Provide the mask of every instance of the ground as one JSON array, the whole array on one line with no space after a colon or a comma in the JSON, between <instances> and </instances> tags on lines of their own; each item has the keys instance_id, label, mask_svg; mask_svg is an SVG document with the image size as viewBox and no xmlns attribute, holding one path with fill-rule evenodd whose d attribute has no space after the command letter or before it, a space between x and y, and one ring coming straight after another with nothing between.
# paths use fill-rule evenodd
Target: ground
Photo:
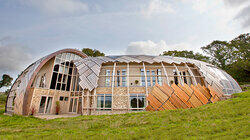
<instances>
[{"instance_id":1,"label":"ground","mask_svg":"<svg viewBox=\"0 0 250 140\"><path fill-rule=\"evenodd\" d=\"M81 116L73 118L64 118L49 120L44 120L32 117L14 116L7 116L3 115L4 109L4 102L1 102L0 123L0 139L11 139L16 138L20 139L25 138L32 139L36 138L47 139L57 138L70 139L83 139L87 138L92 139L151 139L183 139L181 138L195 139L199 138L206 139L249 139L250 135L249 115L250 111L249 107L250 103L250 90L242 93L234 94L234 98L225 101L221 101L214 104L205 105L201 107L193 109L152 112L145 112L116 115L86 116Z\"/></svg>"}]
</instances>

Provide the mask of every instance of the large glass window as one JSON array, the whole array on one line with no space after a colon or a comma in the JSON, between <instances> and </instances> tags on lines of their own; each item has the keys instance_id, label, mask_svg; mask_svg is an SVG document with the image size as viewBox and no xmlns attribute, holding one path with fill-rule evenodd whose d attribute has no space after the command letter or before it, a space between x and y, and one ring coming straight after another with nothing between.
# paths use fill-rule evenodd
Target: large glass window
<instances>
[{"instance_id":1,"label":"large glass window","mask_svg":"<svg viewBox=\"0 0 250 140\"><path fill-rule=\"evenodd\" d=\"M130 94L130 108L133 110L140 110L144 109L146 105L146 101L145 94Z\"/></svg>"},{"instance_id":2,"label":"large glass window","mask_svg":"<svg viewBox=\"0 0 250 140\"><path fill-rule=\"evenodd\" d=\"M67 91L75 91L75 90L79 91L79 79L78 81L79 76L76 68L72 61L80 58L81 57L71 53L64 53L57 55L55 59L54 64L53 72L50 87L50 89L53 89ZM72 79L73 77L73 81Z\"/></svg>"},{"instance_id":3,"label":"large glass window","mask_svg":"<svg viewBox=\"0 0 250 140\"><path fill-rule=\"evenodd\" d=\"M97 109L102 110L111 110L112 104L112 95L110 94L98 94L97 97Z\"/></svg>"}]
</instances>

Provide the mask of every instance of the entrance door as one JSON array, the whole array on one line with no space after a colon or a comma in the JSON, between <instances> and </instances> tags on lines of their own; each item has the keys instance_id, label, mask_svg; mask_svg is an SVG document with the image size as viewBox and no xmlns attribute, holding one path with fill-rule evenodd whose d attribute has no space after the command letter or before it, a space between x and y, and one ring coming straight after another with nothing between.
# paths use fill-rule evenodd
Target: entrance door
<instances>
[{"instance_id":1,"label":"entrance door","mask_svg":"<svg viewBox=\"0 0 250 140\"><path fill-rule=\"evenodd\" d=\"M52 103L52 101L53 97L43 96L41 98L39 110L39 113L45 114L49 114L51 109Z\"/></svg>"},{"instance_id":2,"label":"entrance door","mask_svg":"<svg viewBox=\"0 0 250 140\"><path fill-rule=\"evenodd\" d=\"M70 99L69 112L73 113L77 113L78 99L79 98L74 97L76 98L72 98Z\"/></svg>"}]
</instances>

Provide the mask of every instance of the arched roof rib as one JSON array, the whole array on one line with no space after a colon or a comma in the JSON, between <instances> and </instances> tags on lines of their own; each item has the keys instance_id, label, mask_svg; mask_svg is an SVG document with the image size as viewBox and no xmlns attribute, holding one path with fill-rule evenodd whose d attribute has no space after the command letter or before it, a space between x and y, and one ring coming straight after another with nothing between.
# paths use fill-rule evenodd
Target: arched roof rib
<instances>
[{"instance_id":1,"label":"arched roof rib","mask_svg":"<svg viewBox=\"0 0 250 140\"><path fill-rule=\"evenodd\" d=\"M177 64L188 63L193 64L198 67L205 78L205 79L210 85L214 83L221 87L225 94L232 94L229 92L241 92L241 89L237 83L232 77L222 70L219 69L210 64L205 62L192 59L179 57L165 56L159 56L139 55L123 55L119 56L111 56L93 57L89 57L81 60L75 61L76 66L79 72L80 78L81 80L80 85L83 89L87 89L91 91L99 85L97 84L101 67L102 64L110 62L114 62L129 63L133 62L138 63L142 63L142 62L151 64L156 63L160 63L162 62L172 64ZM212 70L217 71L223 74L226 79L222 79L221 77L222 76L217 73L212 72Z\"/></svg>"}]
</instances>

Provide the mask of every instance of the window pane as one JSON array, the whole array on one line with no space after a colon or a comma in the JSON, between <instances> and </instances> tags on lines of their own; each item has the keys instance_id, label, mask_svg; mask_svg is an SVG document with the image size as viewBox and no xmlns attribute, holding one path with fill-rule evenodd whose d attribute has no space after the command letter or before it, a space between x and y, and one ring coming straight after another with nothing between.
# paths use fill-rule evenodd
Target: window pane
<instances>
[{"instance_id":1,"label":"window pane","mask_svg":"<svg viewBox=\"0 0 250 140\"><path fill-rule=\"evenodd\" d=\"M63 101L64 97L62 96L61 95L59 100L62 101Z\"/></svg>"},{"instance_id":2,"label":"window pane","mask_svg":"<svg viewBox=\"0 0 250 140\"><path fill-rule=\"evenodd\" d=\"M56 89L59 90L61 89L61 83L57 83L57 85Z\"/></svg>"},{"instance_id":3,"label":"window pane","mask_svg":"<svg viewBox=\"0 0 250 140\"><path fill-rule=\"evenodd\" d=\"M152 77L153 75L152 79L152 83L153 85L151 86L154 86L156 82L155 71L152 71Z\"/></svg>"},{"instance_id":4,"label":"window pane","mask_svg":"<svg viewBox=\"0 0 250 140\"><path fill-rule=\"evenodd\" d=\"M103 95L99 96L98 94L97 101L97 108L103 108L104 106L104 96Z\"/></svg>"},{"instance_id":5,"label":"window pane","mask_svg":"<svg viewBox=\"0 0 250 140\"><path fill-rule=\"evenodd\" d=\"M60 64L60 61L62 61L58 58L55 59L55 64Z\"/></svg>"},{"instance_id":6,"label":"window pane","mask_svg":"<svg viewBox=\"0 0 250 140\"><path fill-rule=\"evenodd\" d=\"M70 89L71 81L71 76L68 76L67 85L67 91L71 90Z\"/></svg>"},{"instance_id":7,"label":"window pane","mask_svg":"<svg viewBox=\"0 0 250 140\"><path fill-rule=\"evenodd\" d=\"M147 85L150 86L151 86L150 74L150 70L147 70Z\"/></svg>"},{"instance_id":8,"label":"window pane","mask_svg":"<svg viewBox=\"0 0 250 140\"><path fill-rule=\"evenodd\" d=\"M110 86L110 77L111 79L110 74L110 70L106 70L106 75L105 86Z\"/></svg>"},{"instance_id":9,"label":"window pane","mask_svg":"<svg viewBox=\"0 0 250 140\"><path fill-rule=\"evenodd\" d=\"M40 103L39 113L44 113L45 104L46 100L46 97L44 96L42 96Z\"/></svg>"},{"instance_id":10,"label":"window pane","mask_svg":"<svg viewBox=\"0 0 250 140\"><path fill-rule=\"evenodd\" d=\"M51 85L50 84L50 89L55 89L57 77L58 74L54 72L52 76Z\"/></svg>"},{"instance_id":11,"label":"window pane","mask_svg":"<svg viewBox=\"0 0 250 140\"><path fill-rule=\"evenodd\" d=\"M144 108L145 106L145 100L146 102L145 97L146 96L138 96L138 101L139 107L137 108Z\"/></svg>"},{"instance_id":12,"label":"window pane","mask_svg":"<svg viewBox=\"0 0 250 140\"><path fill-rule=\"evenodd\" d=\"M77 104L77 98L75 98L74 101L74 105L73 112L76 112Z\"/></svg>"},{"instance_id":13,"label":"window pane","mask_svg":"<svg viewBox=\"0 0 250 140\"><path fill-rule=\"evenodd\" d=\"M59 73L63 73L64 66L61 66L60 64L59 69Z\"/></svg>"},{"instance_id":14,"label":"window pane","mask_svg":"<svg viewBox=\"0 0 250 140\"><path fill-rule=\"evenodd\" d=\"M157 69L157 76L158 74L157 79L157 83L160 85L162 85L162 80L161 73L161 69Z\"/></svg>"},{"instance_id":15,"label":"window pane","mask_svg":"<svg viewBox=\"0 0 250 140\"><path fill-rule=\"evenodd\" d=\"M137 96L133 95L130 95L130 102L131 108L137 108Z\"/></svg>"},{"instance_id":16,"label":"window pane","mask_svg":"<svg viewBox=\"0 0 250 140\"><path fill-rule=\"evenodd\" d=\"M57 63L54 67L54 71L57 72L59 71L59 65Z\"/></svg>"},{"instance_id":17,"label":"window pane","mask_svg":"<svg viewBox=\"0 0 250 140\"><path fill-rule=\"evenodd\" d=\"M111 108L112 102L112 97L111 96L107 96L106 94L105 99L105 108Z\"/></svg>"},{"instance_id":18,"label":"window pane","mask_svg":"<svg viewBox=\"0 0 250 140\"><path fill-rule=\"evenodd\" d=\"M144 69L140 69L141 73L141 86L145 86L145 82Z\"/></svg>"},{"instance_id":19,"label":"window pane","mask_svg":"<svg viewBox=\"0 0 250 140\"><path fill-rule=\"evenodd\" d=\"M120 79L120 74L120 70L117 70L117 74L118 76L119 75L118 77L117 75L117 82L117 86L121 86Z\"/></svg>"},{"instance_id":20,"label":"window pane","mask_svg":"<svg viewBox=\"0 0 250 140\"><path fill-rule=\"evenodd\" d=\"M174 82L177 86L178 84L178 77L176 76L174 76ZM177 75L177 71L175 70L173 70L173 74L176 75Z\"/></svg>"},{"instance_id":21,"label":"window pane","mask_svg":"<svg viewBox=\"0 0 250 140\"><path fill-rule=\"evenodd\" d=\"M52 97L48 97L48 99L46 107L46 113L50 113L50 111L52 103Z\"/></svg>"},{"instance_id":22,"label":"window pane","mask_svg":"<svg viewBox=\"0 0 250 140\"><path fill-rule=\"evenodd\" d=\"M66 84L62 84L62 89L60 90L65 90L66 88Z\"/></svg>"},{"instance_id":23,"label":"window pane","mask_svg":"<svg viewBox=\"0 0 250 140\"><path fill-rule=\"evenodd\" d=\"M71 98L70 101L69 112L72 112L73 102L73 98Z\"/></svg>"},{"instance_id":24,"label":"window pane","mask_svg":"<svg viewBox=\"0 0 250 140\"><path fill-rule=\"evenodd\" d=\"M125 87L126 85L126 69L123 69L122 72L122 86Z\"/></svg>"},{"instance_id":25,"label":"window pane","mask_svg":"<svg viewBox=\"0 0 250 140\"><path fill-rule=\"evenodd\" d=\"M59 74L58 81L58 82L62 82L62 74Z\"/></svg>"}]
</instances>

